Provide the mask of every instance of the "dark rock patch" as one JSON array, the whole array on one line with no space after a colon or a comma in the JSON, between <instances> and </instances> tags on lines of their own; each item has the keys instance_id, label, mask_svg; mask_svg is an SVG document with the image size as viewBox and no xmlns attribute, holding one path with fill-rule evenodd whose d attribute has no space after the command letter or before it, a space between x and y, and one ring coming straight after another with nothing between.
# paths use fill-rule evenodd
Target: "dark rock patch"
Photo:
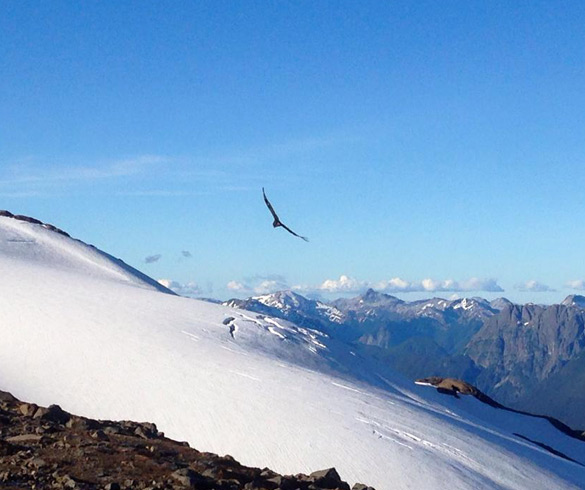
<instances>
[{"instance_id":1,"label":"dark rock patch","mask_svg":"<svg viewBox=\"0 0 585 490\"><path fill-rule=\"evenodd\" d=\"M70 238L70 235L64 231L57 227L51 224L45 223L35 218L23 215L16 215L6 210L0 210L0 216L12 218L21 221L23 221L35 224L40 225L47 229L65 236Z\"/></svg>"},{"instance_id":2,"label":"dark rock patch","mask_svg":"<svg viewBox=\"0 0 585 490\"><path fill-rule=\"evenodd\" d=\"M0 488L9 490L24 489L132 490L179 490L183 489L252 490L313 490L328 489L349 490L349 484L343 482L334 468L316 472L310 475L280 475L267 468L262 469L243 466L229 455L221 456L192 449L187 443L170 440L153 424L124 421L93 420L70 414L54 404L47 408L30 403L21 402L8 393L0 391ZM354 486L354 490L374 490L363 485Z\"/></svg>"},{"instance_id":3,"label":"dark rock patch","mask_svg":"<svg viewBox=\"0 0 585 490\"><path fill-rule=\"evenodd\" d=\"M38 219L23 215L14 215L13 218L20 221L23 221L35 224L43 225L43 222L39 220Z\"/></svg>"},{"instance_id":4,"label":"dark rock patch","mask_svg":"<svg viewBox=\"0 0 585 490\"><path fill-rule=\"evenodd\" d=\"M423 385L429 385L435 387L439 393L450 395L458 397L458 393L473 396L480 401L495 408L504 410L532 417L545 419L558 430L569 436L580 440L585 441L585 432L573 429L562 422L552 417L545 415L538 415L504 406L486 395L474 386L464 381L451 378L444 378L434 376L426 378L418 379L414 382Z\"/></svg>"}]
</instances>

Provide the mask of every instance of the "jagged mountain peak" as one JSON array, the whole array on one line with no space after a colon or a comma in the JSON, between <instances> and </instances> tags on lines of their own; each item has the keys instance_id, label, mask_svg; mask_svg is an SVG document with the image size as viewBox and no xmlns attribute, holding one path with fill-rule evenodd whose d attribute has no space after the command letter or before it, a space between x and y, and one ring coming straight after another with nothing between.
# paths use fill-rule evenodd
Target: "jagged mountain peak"
<instances>
[{"instance_id":1,"label":"jagged mountain peak","mask_svg":"<svg viewBox=\"0 0 585 490\"><path fill-rule=\"evenodd\" d=\"M451 304L451 308L456 310L461 309L467 313L472 314L489 315L494 313L499 310L491 306L490 302L483 298L479 297L473 297L469 298L465 297L460 299L454 300Z\"/></svg>"},{"instance_id":2,"label":"jagged mountain peak","mask_svg":"<svg viewBox=\"0 0 585 490\"><path fill-rule=\"evenodd\" d=\"M497 310L502 310L507 307L508 307L514 304L512 302L506 298L502 297L494 299L490 303L491 307Z\"/></svg>"},{"instance_id":3,"label":"jagged mountain peak","mask_svg":"<svg viewBox=\"0 0 585 490\"><path fill-rule=\"evenodd\" d=\"M563 300L561 304L567 306L576 306L580 308L585 308L585 296L573 294L568 296Z\"/></svg>"},{"instance_id":4,"label":"jagged mountain peak","mask_svg":"<svg viewBox=\"0 0 585 490\"><path fill-rule=\"evenodd\" d=\"M366 292L359 296L359 300L366 303L386 303L390 302L395 303L403 303L403 301L396 297L388 294L377 291L371 288L369 288Z\"/></svg>"}]
</instances>

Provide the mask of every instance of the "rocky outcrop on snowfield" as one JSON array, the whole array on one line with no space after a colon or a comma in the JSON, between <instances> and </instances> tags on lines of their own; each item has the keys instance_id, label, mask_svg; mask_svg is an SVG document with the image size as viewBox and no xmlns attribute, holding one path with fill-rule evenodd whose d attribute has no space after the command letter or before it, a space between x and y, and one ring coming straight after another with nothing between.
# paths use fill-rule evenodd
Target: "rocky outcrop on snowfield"
<instances>
[{"instance_id":1,"label":"rocky outcrop on snowfield","mask_svg":"<svg viewBox=\"0 0 585 490\"><path fill-rule=\"evenodd\" d=\"M23 215L15 215L10 212L6 210L0 210L0 216L9 217L18 220L40 225L45 228L70 238L70 235L64 231L51 224L45 223L35 218Z\"/></svg>"},{"instance_id":2,"label":"rocky outcrop on snowfield","mask_svg":"<svg viewBox=\"0 0 585 490\"><path fill-rule=\"evenodd\" d=\"M298 489L305 490L332 489L349 490L349 485L342 480L334 468L314 472L310 475L301 474L284 476L266 468L262 469L243 466L229 456L220 456L190 448L187 443L174 441L165 437L152 423L101 421L71 415L54 404L47 408L19 401L9 393L0 391L0 487L7 489L105 489L109 490L136 489L163 489L176 490L188 488L228 490L243 489ZM354 490L374 490L364 485L355 484Z\"/></svg>"},{"instance_id":3,"label":"rocky outcrop on snowfield","mask_svg":"<svg viewBox=\"0 0 585 490\"><path fill-rule=\"evenodd\" d=\"M462 380L451 378L444 378L435 376L418 379L414 382L419 385L435 387L438 392L458 397L459 394L466 395L470 395L482 402L492 407L512 412L546 420L561 432L574 438L585 441L585 431L573 429L553 417L545 415L538 415L504 406L488 396L471 384Z\"/></svg>"}]
</instances>

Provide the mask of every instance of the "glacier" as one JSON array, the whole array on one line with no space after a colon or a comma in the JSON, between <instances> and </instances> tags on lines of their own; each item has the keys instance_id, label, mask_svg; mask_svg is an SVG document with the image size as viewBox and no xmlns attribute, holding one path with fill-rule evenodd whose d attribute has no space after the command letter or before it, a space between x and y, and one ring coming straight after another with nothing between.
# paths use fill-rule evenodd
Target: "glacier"
<instances>
[{"instance_id":1,"label":"glacier","mask_svg":"<svg viewBox=\"0 0 585 490\"><path fill-rule=\"evenodd\" d=\"M381 490L396 488L513 489L585 488L585 443L556 430L548 421L491 407L470 396L450 397L406 379L380 364L354 354L349 346L321 332L300 327L283 320L176 295L138 271L94 247L36 224L0 216L0 388L28 401L46 405L57 403L72 413L100 419L126 419L154 422L168 437L186 441L199 450L231 455L244 464L271 468L282 473L305 473L332 466L350 483L362 482ZM550 446L574 462L547 451L542 445Z\"/></svg>"}]
</instances>

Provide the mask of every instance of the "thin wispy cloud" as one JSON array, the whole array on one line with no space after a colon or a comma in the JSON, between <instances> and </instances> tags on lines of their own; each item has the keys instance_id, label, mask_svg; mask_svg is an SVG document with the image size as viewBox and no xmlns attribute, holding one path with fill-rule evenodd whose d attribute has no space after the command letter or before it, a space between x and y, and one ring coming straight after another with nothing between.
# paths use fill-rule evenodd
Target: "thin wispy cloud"
<instances>
[{"instance_id":1,"label":"thin wispy cloud","mask_svg":"<svg viewBox=\"0 0 585 490\"><path fill-rule=\"evenodd\" d=\"M535 280L530 280L523 283L516 285L516 289L522 292L553 292L557 290L547 285Z\"/></svg>"},{"instance_id":2,"label":"thin wispy cloud","mask_svg":"<svg viewBox=\"0 0 585 490\"><path fill-rule=\"evenodd\" d=\"M119 196L138 197L176 197L187 196L202 195L209 194L209 192L190 192L179 190L137 190L135 191L123 191L115 193Z\"/></svg>"},{"instance_id":3,"label":"thin wispy cloud","mask_svg":"<svg viewBox=\"0 0 585 490\"><path fill-rule=\"evenodd\" d=\"M322 150L357 141L364 138L354 132L350 133L347 131L340 131L319 135L313 135L305 137L292 138L278 142L258 145L249 147L233 148L221 153L211 154L201 159L202 162L233 165L241 164L246 166L250 164L259 165L283 158L305 154L311 154Z\"/></svg>"},{"instance_id":4,"label":"thin wispy cloud","mask_svg":"<svg viewBox=\"0 0 585 490\"><path fill-rule=\"evenodd\" d=\"M36 159L30 159L7 166L2 178L0 178L0 185L29 184L41 183L45 185L81 181L91 181L133 176L151 171L159 165L170 161L166 157L155 155L142 155L135 157L94 163L64 164L52 162L40 161Z\"/></svg>"},{"instance_id":5,"label":"thin wispy cloud","mask_svg":"<svg viewBox=\"0 0 585 490\"><path fill-rule=\"evenodd\" d=\"M156 255L152 255L145 257L144 262L147 264L149 264L157 262L161 259L162 255L160 254L154 254Z\"/></svg>"},{"instance_id":6,"label":"thin wispy cloud","mask_svg":"<svg viewBox=\"0 0 585 490\"><path fill-rule=\"evenodd\" d=\"M0 191L0 197L5 198L27 198L38 197L42 196L42 193L35 191L10 192L4 192Z\"/></svg>"},{"instance_id":7,"label":"thin wispy cloud","mask_svg":"<svg viewBox=\"0 0 585 490\"><path fill-rule=\"evenodd\" d=\"M111 186L108 191L117 196L140 197L173 197L207 195L219 192L249 192L257 189L263 182L277 179L281 181L284 175L289 179L298 179L315 172L315 163L298 164L293 172L288 171L289 166L280 166L274 162L285 161L290 157L314 154L360 138L343 132L297 138L261 145L223 150L215 153L171 156L147 154L115 159L76 162L70 157L58 158L30 156L11 162L0 162L3 170L0 180L0 195L4 191L6 197L52 196L78 192L81 185ZM123 185L114 185L119 179L124 179Z\"/></svg>"}]
</instances>

